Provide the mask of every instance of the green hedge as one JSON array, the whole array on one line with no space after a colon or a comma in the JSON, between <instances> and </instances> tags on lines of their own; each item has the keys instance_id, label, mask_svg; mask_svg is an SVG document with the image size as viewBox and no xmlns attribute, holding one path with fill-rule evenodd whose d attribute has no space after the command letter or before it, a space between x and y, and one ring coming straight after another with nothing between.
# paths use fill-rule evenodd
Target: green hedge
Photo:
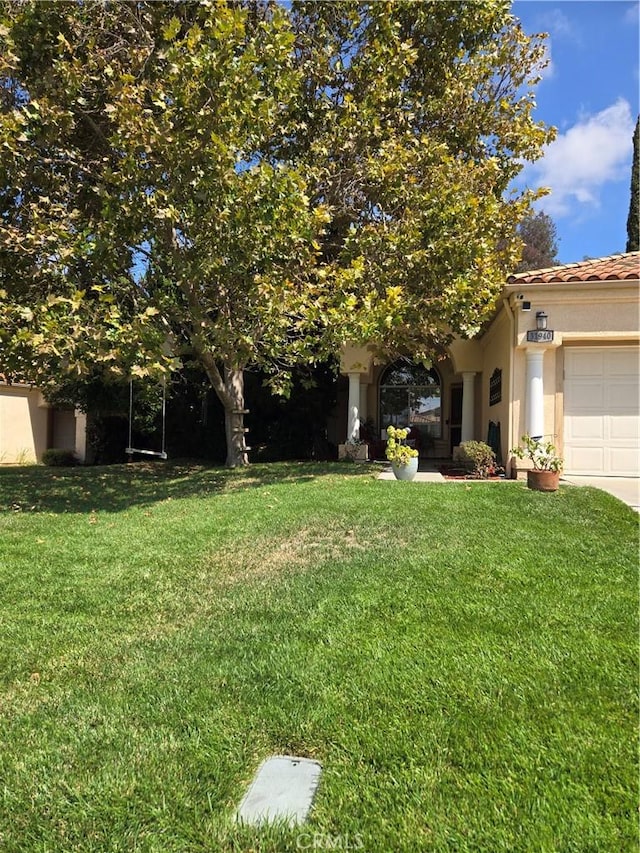
<instances>
[{"instance_id":1,"label":"green hedge","mask_svg":"<svg viewBox=\"0 0 640 853\"><path fill-rule=\"evenodd\" d=\"M64 467L73 466L78 464L78 459L72 451L63 449L51 448L46 450L43 454L42 460L44 465L49 466Z\"/></svg>"}]
</instances>

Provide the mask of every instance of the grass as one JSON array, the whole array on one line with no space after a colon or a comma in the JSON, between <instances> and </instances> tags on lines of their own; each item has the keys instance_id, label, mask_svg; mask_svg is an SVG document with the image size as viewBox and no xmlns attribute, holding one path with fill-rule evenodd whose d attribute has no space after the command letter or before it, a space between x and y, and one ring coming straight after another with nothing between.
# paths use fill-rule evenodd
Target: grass
<instances>
[{"instance_id":1,"label":"grass","mask_svg":"<svg viewBox=\"0 0 640 853\"><path fill-rule=\"evenodd\" d=\"M381 482L362 466L264 465L241 471L145 464L99 469L12 468L0 471L0 851L17 851L289 851L314 849L361 849L367 851L624 851L637 849L637 515L612 497L589 488L564 487L554 496L530 492L521 483L441 484ZM324 771L310 823L294 831L278 825L258 830L234 825L234 811L261 759L272 753L292 753L320 759Z\"/></svg>"}]
</instances>

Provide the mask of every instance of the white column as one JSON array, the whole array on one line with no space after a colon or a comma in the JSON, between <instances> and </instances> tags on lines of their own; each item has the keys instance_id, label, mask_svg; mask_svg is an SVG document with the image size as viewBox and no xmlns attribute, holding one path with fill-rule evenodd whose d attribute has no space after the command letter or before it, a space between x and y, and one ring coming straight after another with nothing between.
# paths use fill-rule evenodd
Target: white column
<instances>
[{"instance_id":1,"label":"white column","mask_svg":"<svg viewBox=\"0 0 640 853\"><path fill-rule=\"evenodd\" d=\"M349 381L348 408L347 442L359 440L360 420L359 416L360 396L360 373L349 373L348 376Z\"/></svg>"},{"instance_id":2,"label":"white column","mask_svg":"<svg viewBox=\"0 0 640 853\"><path fill-rule=\"evenodd\" d=\"M87 425L87 418L86 414L79 410L75 410L75 453L79 461L83 463L86 461L87 441L86 431Z\"/></svg>"},{"instance_id":3,"label":"white column","mask_svg":"<svg viewBox=\"0 0 640 853\"><path fill-rule=\"evenodd\" d=\"M528 435L534 438L541 438L544 434L544 401L543 378L543 364L544 350L529 348L526 352L526 427Z\"/></svg>"},{"instance_id":4,"label":"white column","mask_svg":"<svg viewBox=\"0 0 640 853\"><path fill-rule=\"evenodd\" d=\"M475 402L474 398L475 384L475 372L463 372L462 422L461 427L461 443L474 439L474 422Z\"/></svg>"}]
</instances>

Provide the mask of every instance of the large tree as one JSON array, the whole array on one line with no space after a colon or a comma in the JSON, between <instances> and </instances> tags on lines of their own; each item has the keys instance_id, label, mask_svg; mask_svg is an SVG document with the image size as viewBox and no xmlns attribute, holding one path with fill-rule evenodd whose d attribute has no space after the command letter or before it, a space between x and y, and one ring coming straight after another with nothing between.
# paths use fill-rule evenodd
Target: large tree
<instances>
[{"instance_id":1,"label":"large tree","mask_svg":"<svg viewBox=\"0 0 640 853\"><path fill-rule=\"evenodd\" d=\"M6 331L11 332L14 357L22 355L22 372L32 378L58 381L64 372L83 374L104 365L117 372L139 374L165 369L178 356L199 360L226 409L228 465L245 462L242 370L249 362L273 369L307 355L305 334L296 330L307 278L313 267L323 207L310 208L303 176L294 165L269 158L274 138L285 132L291 105L300 88L300 73L293 65L292 36L283 9L246 11L233 5L71 4L16 6L5 27L9 103L3 117L5 210L3 241L8 309L18 302Z\"/></svg>"},{"instance_id":2,"label":"large tree","mask_svg":"<svg viewBox=\"0 0 640 853\"><path fill-rule=\"evenodd\" d=\"M633 155L630 194L630 203L627 224L627 238L626 251L629 252L640 250L640 116L638 116L633 137Z\"/></svg>"},{"instance_id":3,"label":"large tree","mask_svg":"<svg viewBox=\"0 0 640 853\"><path fill-rule=\"evenodd\" d=\"M516 224L528 213L533 194L511 194L509 187L525 161L537 158L554 131L533 122L533 90L545 58L540 37L526 37L506 2L494 0L483 3L293 3L298 50L305 69L305 99L302 108L311 119L291 144L296 152L302 147L321 177L315 198L328 204L333 214L324 245L325 257L338 259L337 285L328 311L329 325L343 339L374 342L383 355L392 355L403 350L427 359L444 346L454 333L473 334L480 328L519 252Z\"/></svg>"},{"instance_id":4,"label":"large tree","mask_svg":"<svg viewBox=\"0 0 640 853\"><path fill-rule=\"evenodd\" d=\"M507 194L523 160L536 158L552 133L532 120L532 91L542 54L539 41L525 36L503 0L482 3L302 3L289 10L275 3L5 3L0 11L0 261L2 370L45 383L101 371L124 375L160 372L191 358L203 366L226 411L228 465L245 463L243 371L249 364L263 368L282 391L292 363L312 359L346 340L375 342L382 353L406 349L426 357L456 333L472 333L481 324L517 254L516 224L526 213L533 194Z\"/></svg>"},{"instance_id":5,"label":"large tree","mask_svg":"<svg viewBox=\"0 0 640 853\"><path fill-rule=\"evenodd\" d=\"M541 211L525 218L518 227L518 234L523 241L522 257L516 268L517 272L547 268L558 264L557 254L558 250L557 241L557 232L555 224L550 216Z\"/></svg>"}]
</instances>

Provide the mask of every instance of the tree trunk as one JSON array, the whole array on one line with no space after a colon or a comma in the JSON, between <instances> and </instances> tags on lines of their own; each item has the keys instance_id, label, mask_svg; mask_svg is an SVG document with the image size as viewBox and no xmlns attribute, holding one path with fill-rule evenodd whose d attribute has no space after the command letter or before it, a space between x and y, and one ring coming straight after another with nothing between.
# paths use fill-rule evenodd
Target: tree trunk
<instances>
[{"instance_id":1,"label":"tree trunk","mask_svg":"<svg viewBox=\"0 0 640 853\"><path fill-rule=\"evenodd\" d=\"M224 378L221 374L215 359L211 353L201 346L197 339L192 339L192 343L202 365L205 369L210 382L224 408L225 418L225 431L227 451L225 466L232 468L249 464L245 439L244 415L246 411L244 407L244 374L242 366L227 364L223 362Z\"/></svg>"},{"instance_id":2,"label":"tree trunk","mask_svg":"<svg viewBox=\"0 0 640 853\"><path fill-rule=\"evenodd\" d=\"M246 411L244 407L244 374L242 368L232 368L225 366L224 375L224 382L227 400L223 401L225 412L225 432L227 448L226 466L231 468L243 465L248 465L248 459L245 438L246 430L244 426L244 415Z\"/></svg>"}]
</instances>

